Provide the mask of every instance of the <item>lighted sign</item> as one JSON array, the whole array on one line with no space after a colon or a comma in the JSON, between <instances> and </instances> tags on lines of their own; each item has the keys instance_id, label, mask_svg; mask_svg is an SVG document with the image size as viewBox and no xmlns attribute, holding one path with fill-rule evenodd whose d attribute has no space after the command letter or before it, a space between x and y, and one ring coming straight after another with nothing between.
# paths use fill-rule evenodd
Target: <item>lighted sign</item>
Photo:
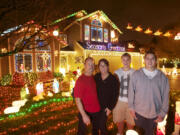
<instances>
[{"instance_id":1,"label":"lighted sign","mask_svg":"<svg viewBox=\"0 0 180 135\"><path fill-rule=\"evenodd\" d=\"M85 44L87 45L87 49L92 50L102 50L113 51L117 51L124 52L125 51L125 47L115 46L114 46L110 43L106 44L108 45L104 44L100 45L101 44L91 44L88 42Z\"/></svg>"}]
</instances>

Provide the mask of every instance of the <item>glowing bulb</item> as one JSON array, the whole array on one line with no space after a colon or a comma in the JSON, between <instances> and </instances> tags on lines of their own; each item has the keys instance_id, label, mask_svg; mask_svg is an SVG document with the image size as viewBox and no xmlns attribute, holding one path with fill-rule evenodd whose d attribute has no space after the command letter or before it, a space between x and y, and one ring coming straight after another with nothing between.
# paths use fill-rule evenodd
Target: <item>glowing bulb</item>
<instances>
[{"instance_id":1,"label":"glowing bulb","mask_svg":"<svg viewBox=\"0 0 180 135\"><path fill-rule=\"evenodd\" d=\"M54 30L53 33L54 36L58 36L59 34L58 30Z\"/></svg>"}]
</instances>

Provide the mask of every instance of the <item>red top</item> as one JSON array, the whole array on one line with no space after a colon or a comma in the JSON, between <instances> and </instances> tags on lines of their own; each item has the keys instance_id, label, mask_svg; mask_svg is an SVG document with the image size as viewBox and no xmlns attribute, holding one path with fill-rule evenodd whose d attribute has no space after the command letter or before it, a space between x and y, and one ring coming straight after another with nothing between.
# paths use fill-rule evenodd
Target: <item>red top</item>
<instances>
[{"instance_id":1,"label":"red top","mask_svg":"<svg viewBox=\"0 0 180 135\"><path fill-rule=\"evenodd\" d=\"M76 82L74 90L74 95L76 98L80 98L84 107L85 111L95 113L93 112L97 112L100 111L100 107L97 95L96 84L94 79L93 76L87 76L83 74L78 78L78 80Z\"/></svg>"}]
</instances>

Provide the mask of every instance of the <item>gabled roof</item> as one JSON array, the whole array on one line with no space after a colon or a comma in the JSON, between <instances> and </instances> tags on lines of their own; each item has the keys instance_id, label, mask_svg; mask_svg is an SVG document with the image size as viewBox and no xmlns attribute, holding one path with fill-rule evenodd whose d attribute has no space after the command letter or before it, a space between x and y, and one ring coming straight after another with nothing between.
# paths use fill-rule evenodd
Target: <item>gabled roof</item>
<instances>
[{"instance_id":1,"label":"gabled roof","mask_svg":"<svg viewBox=\"0 0 180 135\"><path fill-rule=\"evenodd\" d=\"M92 13L88 14L87 13L85 10L81 10L65 17L61 18L57 20L56 20L49 25L55 25L68 19L71 18L72 20L72 22L67 25L66 26L64 29L64 31L73 25L73 24L78 23L78 22L88 18L97 14L101 15L103 20L110 24L111 26L121 34L122 34L121 30L113 23L103 11L99 10L96 11ZM79 13L83 13L85 16L78 18L72 19L73 18Z\"/></svg>"},{"instance_id":2,"label":"gabled roof","mask_svg":"<svg viewBox=\"0 0 180 135\"><path fill-rule=\"evenodd\" d=\"M121 34L122 34L121 30L113 23L103 11L99 10L98 10L94 12L85 16L78 19L75 21L81 21L90 17L97 14L98 12L99 14L100 15L101 15L103 20L107 22L108 23Z\"/></svg>"}]
</instances>

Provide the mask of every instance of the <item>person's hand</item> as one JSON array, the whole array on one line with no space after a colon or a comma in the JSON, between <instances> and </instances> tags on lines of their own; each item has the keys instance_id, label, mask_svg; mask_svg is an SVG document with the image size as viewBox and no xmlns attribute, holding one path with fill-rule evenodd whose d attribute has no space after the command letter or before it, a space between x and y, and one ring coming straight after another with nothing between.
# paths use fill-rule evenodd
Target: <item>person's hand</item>
<instances>
[{"instance_id":1,"label":"person's hand","mask_svg":"<svg viewBox=\"0 0 180 135\"><path fill-rule=\"evenodd\" d=\"M135 111L132 109L130 109L130 113L133 118L137 120L137 118L135 114Z\"/></svg>"},{"instance_id":2,"label":"person's hand","mask_svg":"<svg viewBox=\"0 0 180 135\"><path fill-rule=\"evenodd\" d=\"M87 125L91 124L90 123L90 119L88 115L86 114L85 114L82 116L83 122Z\"/></svg>"},{"instance_id":3,"label":"person's hand","mask_svg":"<svg viewBox=\"0 0 180 135\"><path fill-rule=\"evenodd\" d=\"M164 119L160 116L159 115L155 121L156 123L164 121L162 120Z\"/></svg>"},{"instance_id":4,"label":"person's hand","mask_svg":"<svg viewBox=\"0 0 180 135\"><path fill-rule=\"evenodd\" d=\"M106 115L106 116L110 116L109 115L111 112L111 110L107 108L105 109Z\"/></svg>"}]
</instances>

